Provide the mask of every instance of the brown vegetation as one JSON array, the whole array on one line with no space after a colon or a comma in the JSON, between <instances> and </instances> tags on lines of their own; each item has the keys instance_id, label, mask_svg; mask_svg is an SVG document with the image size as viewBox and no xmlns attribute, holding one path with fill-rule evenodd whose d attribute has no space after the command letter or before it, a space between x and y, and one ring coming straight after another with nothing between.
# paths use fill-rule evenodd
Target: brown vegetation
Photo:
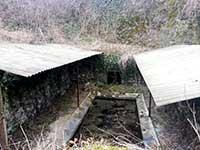
<instances>
[{"instance_id":1,"label":"brown vegetation","mask_svg":"<svg viewBox=\"0 0 200 150\"><path fill-rule=\"evenodd\" d=\"M116 1L108 0L2 0L0 3L0 19L1 24L0 37L1 41L36 43L45 43L49 42L58 43L65 43L69 41L81 41L90 42L97 38L107 42L139 45L147 47L161 47L173 44L181 44L185 43L190 44L194 44L199 43L198 31L200 26L199 21L199 0L185 0L177 1L173 0L165 1L152 1L144 0L140 1L132 0L114 0Z\"/></svg>"}]
</instances>

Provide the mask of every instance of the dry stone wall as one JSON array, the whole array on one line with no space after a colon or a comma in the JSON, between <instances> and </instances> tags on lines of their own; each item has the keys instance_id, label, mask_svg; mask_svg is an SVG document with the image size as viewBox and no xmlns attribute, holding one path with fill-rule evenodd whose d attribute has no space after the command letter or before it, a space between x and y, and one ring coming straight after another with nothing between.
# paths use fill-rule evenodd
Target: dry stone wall
<instances>
[{"instance_id":1,"label":"dry stone wall","mask_svg":"<svg viewBox=\"0 0 200 150\"><path fill-rule=\"evenodd\" d=\"M5 115L7 122L8 130L11 134L19 125L28 121L28 120L36 118L41 112L47 111L50 106L54 103L57 97L64 95L67 90L69 90L76 81L77 66L79 67L80 77L80 82L83 83L87 82L90 80L94 79L95 64L96 58L92 57L82 61L54 69L49 71L43 72L37 75L33 76L29 78L25 78L1 71L0 74L0 81L3 91L4 99Z\"/></svg>"}]
</instances>

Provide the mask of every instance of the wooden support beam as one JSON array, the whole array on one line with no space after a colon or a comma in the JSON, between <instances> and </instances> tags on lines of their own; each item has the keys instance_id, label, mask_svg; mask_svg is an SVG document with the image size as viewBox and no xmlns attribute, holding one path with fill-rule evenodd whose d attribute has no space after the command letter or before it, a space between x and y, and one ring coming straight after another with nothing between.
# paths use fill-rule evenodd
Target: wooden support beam
<instances>
[{"instance_id":1,"label":"wooden support beam","mask_svg":"<svg viewBox=\"0 0 200 150\"><path fill-rule=\"evenodd\" d=\"M6 121L4 117L4 110L3 95L3 91L1 85L0 88L0 144L2 149L7 149L8 141L7 130L6 125Z\"/></svg>"},{"instance_id":2,"label":"wooden support beam","mask_svg":"<svg viewBox=\"0 0 200 150\"><path fill-rule=\"evenodd\" d=\"M151 117L151 110L152 100L152 96L150 90L149 93L149 117Z\"/></svg>"},{"instance_id":3,"label":"wooden support beam","mask_svg":"<svg viewBox=\"0 0 200 150\"><path fill-rule=\"evenodd\" d=\"M138 74L137 70L135 75L136 79L136 84L138 85L139 84L138 81Z\"/></svg>"},{"instance_id":4,"label":"wooden support beam","mask_svg":"<svg viewBox=\"0 0 200 150\"><path fill-rule=\"evenodd\" d=\"M77 66L77 107L80 107L80 96L78 95L80 95L79 91L80 93L79 84L79 66Z\"/></svg>"},{"instance_id":5,"label":"wooden support beam","mask_svg":"<svg viewBox=\"0 0 200 150\"><path fill-rule=\"evenodd\" d=\"M136 66L136 82L138 86L140 84L139 79L139 69L137 65Z\"/></svg>"}]
</instances>

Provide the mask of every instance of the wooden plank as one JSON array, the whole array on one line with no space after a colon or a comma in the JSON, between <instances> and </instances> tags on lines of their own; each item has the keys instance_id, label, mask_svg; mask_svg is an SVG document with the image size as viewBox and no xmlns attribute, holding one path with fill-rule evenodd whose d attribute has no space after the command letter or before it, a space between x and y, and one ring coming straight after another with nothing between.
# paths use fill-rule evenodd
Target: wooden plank
<instances>
[{"instance_id":1,"label":"wooden plank","mask_svg":"<svg viewBox=\"0 0 200 150\"><path fill-rule=\"evenodd\" d=\"M0 86L0 143L3 149L7 149L6 148L8 144L7 131L6 126L6 122L4 116L4 111L3 100L3 96L2 89Z\"/></svg>"},{"instance_id":2,"label":"wooden plank","mask_svg":"<svg viewBox=\"0 0 200 150\"><path fill-rule=\"evenodd\" d=\"M178 102L195 98L200 97L200 72L199 68L200 64L200 45L181 45L177 46L174 46L144 53L135 55L134 57L138 67L148 87L157 106L160 106Z\"/></svg>"}]
</instances>

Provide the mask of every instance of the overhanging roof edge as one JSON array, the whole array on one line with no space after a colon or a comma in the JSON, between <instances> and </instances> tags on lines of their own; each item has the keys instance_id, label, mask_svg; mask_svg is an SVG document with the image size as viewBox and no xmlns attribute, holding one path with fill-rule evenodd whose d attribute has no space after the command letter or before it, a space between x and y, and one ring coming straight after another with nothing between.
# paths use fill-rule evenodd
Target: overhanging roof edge
<instances>
[{"instance_id":1,"label":"overhanging roof edge","mask_svg":"<svg viewBox=\"0 0 200 150\"><path fill-rule=\"evenodd\" d=\"M103 54L104 53L99 52L99 54L95 54L81 59L68 63L58 66L51 68L41 71L37 72L33 74L25 75L15 74L21 76L28 78L29 77L30 77L40 74L40 73L52 70L66 65L70 65L70 64L78 62L91 57Z\"/></svg>"},{"instance_id":2,"label":"overhanging roof edge","mask_svg":"<svg viewBox=\"0 0 200 150\"><path fill-rule=\"evenodd\" d=\"M147 52L136 54L133 56L137 66L143 77L148 88L151 93L154 100L156 106L161 106L192 99L200 97L200 71L197 69L200 64L200 59L199 61L200 53L200 45L176 45L165 48L162 48L155 50Z\"/></svg>"},{"instance_id":3,"label":"overhanging roof edge","mask_svg":"<svg viewBox=\"0 0 200 150\"><path fill-rule=\"evenodd\" d=\"M13 74L20 76L26 77L30 77L34 75L66 65L86 59L95 56L103 54L102 52L92 50L88 50L64 44L46 44L42 45L24 44L0 44L0 53L1 57L0 62L0 70Z\"/></svg>"},{"instance_id":4,"label":"overhanging roof edge","mask_svg":"<svg viewBox=\"0 0 200 150\"><path fill-rule=\"evenodd\" d=\"M140 65L141 65L137 59L137 55L135 55L133 56L136 63L136 65L137 65L140 72L143 77L144 80L146 84L149 91L150 91L151 95L152 96L155 103L157 105L154 99L154 96L150 87L150 83L146 80L146 76L145 78L144 75L143 76L142 71L140 67L138 66Z\"/></svg>"}]
</instances>

